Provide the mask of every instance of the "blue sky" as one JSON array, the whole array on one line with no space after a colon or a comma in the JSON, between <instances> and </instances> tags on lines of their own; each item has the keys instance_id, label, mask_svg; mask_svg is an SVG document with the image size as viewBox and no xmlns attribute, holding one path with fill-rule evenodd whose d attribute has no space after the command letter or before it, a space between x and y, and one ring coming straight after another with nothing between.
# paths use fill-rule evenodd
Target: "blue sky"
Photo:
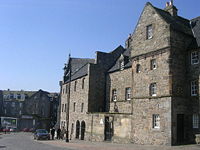
<instances>
[{"instance_id":1,"label":"blue sky","mask_svg":"<svg viewBox=\"0 0 200 150\"><path fill-rule=\"evenodd\" d=\"M52 92L59 92L59 81L62 80L63 73L62 69L67 60L69 52L73 58L74 57L94 58L96 50L107 52L111 51L120 45L123 45L129 33L132 33L145 4L147 0L0 0L0 84L0 89L4 90L8 88L12 90L37 90L41 89ZM200 16L199 8L200 4L200 0L174 0L175 5L179 10L178 14L186 18L191 19ZM167 0L149 0L153 5L160 8L164 8Z\"/></svg>"}]
</instances>

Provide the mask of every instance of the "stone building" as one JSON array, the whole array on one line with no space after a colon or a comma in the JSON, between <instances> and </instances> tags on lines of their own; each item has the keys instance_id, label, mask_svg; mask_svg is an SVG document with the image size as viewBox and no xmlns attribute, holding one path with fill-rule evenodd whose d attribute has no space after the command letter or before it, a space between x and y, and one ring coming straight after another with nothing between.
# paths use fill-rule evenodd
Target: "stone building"
<instances>
[{"instance_id":1,"label":"stone building","mask_svg":"<svg viewBox=\"0 0 200 150\"><path fill-rule=\"evenodd\" d=\"M8 118L16 118L17 120L17 125L18 129L22 129L26 128L30 129L31 128L42 127L43 122L45 122L44 127L46 128L50 128L50 126L54 126L56 123L57 115L56 117L58 105L58 93L51 93L45 92L41 90L37 91L22 91L24 90L19 91L3 90L2 92L1 90L2 100L2 113L1 117Z\"/></svg>"},{"instance_id":2,"label":"stone building","mask_svg":"<svg viewBox=\"0 0 200 150\"><path fill-rule=\"evenodd\" d=\"M40 91L35 92L30 98L25 101L25 112L23 116L22 115L21 124L22 128L40 128L49 129L51 125L52 121L51 123L51 101L53 94L50 98L50 93L47 92L42 90L38 90Z\"/></svg>"},{"instance_id":3,"label":"stone building","mask_svg":"<svg viewBox=\"0 0 200 150\"><path fill-rule=\"evenodd\" d=\"M200 110L199 88L200 84L200 57L200 17L190 20L178 16L178 9L174 6L173 1L169 1L164 9L157 8L150 3L146 3L134 31L128 38L126 42L126 48L120 47L110 53L96 52L96 60L86 59L79 59L69 58L68 64L65 68L64 78L61 85L61 127L65 127L68 130L70 139L82 139L93 141L109 141L123 143L150 144L157 145L174 145L188 143L194 143L195 135L200 132L199 126L200 124L199 118Z\"/></svg>"}]
</instances>

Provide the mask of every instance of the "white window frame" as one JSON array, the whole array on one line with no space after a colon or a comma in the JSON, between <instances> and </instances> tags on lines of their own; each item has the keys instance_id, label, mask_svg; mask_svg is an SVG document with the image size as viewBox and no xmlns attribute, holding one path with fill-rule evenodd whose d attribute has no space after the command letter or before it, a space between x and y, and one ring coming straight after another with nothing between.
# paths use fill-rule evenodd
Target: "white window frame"
<instances>
[{"instance_id":1,"label":"white window frame","mask_svg":"<svg viewBox=\"0 0 200 150\"><path fill-rule=\"evenodd\" d=\"M117 100L117 91L118 90L114 89L112 91L112 101L116 102Z\"/></svg>"},{"instance_id":2,"label":"white window frame","mask_svg":"<svg viewBox=\"0 0 200 150\"><path fill-rule=\"evenodd\" d=\"M153 118L152 116L153 122L152 120L153 126L151 126L155 129L160 129L160 115L158 114L153 114Z\"/></svg>"},{"instance_id":3,"label":"white window frame","mask_svg":"<svg viewBox=\"0 0 200 150\"><path fill-rule=\"evenodd\" d=\"M193 127L194 129L198 129L199 127L199 115L197 114L193 114Z\"/></svg>"},{"instance_id":4,"label":"white window frame","mask_svg":"<svg viewBox=\"0 0 200 150\"><path fill-rule=\"evenodd\" d=\"M198 80L194 80L196 81L191 81L191 96L197 96L198 92Z\"/></svg>"},{"instance_id":5,"label":"white window frame","mask_svg":"<svg viewBox=\"0 0 200 150\"><path fill-rule=\"evenodd\" d=\"M193 51L195 52L191 52L191 63L192 65L199 64L199 52L197 51Z\"/></svg>"},{"instance_id":6,"label":"white window frame","mask_svg":"<svg viewBox=\"0 0 200 150\"><path fill-rule=\"evenodd\" d=\"M151 59L151 63L150 61L151 65L151 70L153 70L157 69L157 64L156 59Z\"/></svg>"},{"instance_id":7,"label":"white window frame","mask_svg":"<svg viewBox=\"0 0 200 150\"><path fill-rule=\"evenodd\" d=\"M157 84L155 83L151 83L150 86L150 96L156 96L157 94Z\"/></svg>"},{"instance_id":8,"label":"white window frame","mask_svg":"<svg viewBox=\"0 0 200 150\"><path fill-rule=\"evenodd\" d=\"M131 88L129 87L128 86L125 90L125 99L127 100L131 100Z\"/></svg>"},{"instance_id":9,"label":"white window frame","mask_svg":"<svg viewBox=\"0 0 200 150\"><path fill-rule=\"evenodd\" d=\"M151 24L147 26L146 27L146 39L152 39L153 37L153 25Z\"/></svg>"}]
</instances>

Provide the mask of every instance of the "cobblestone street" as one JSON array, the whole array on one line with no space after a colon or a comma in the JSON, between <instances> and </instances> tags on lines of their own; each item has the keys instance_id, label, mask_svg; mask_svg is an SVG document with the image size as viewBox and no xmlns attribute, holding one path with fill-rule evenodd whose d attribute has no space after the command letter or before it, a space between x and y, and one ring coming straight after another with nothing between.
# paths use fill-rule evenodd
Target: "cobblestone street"
<instances>
[{"instance_id":1,"label":"cobblestone street","mask_svg":"<svg viewBox=\"0 0 200 150\"><path fill-rule=\"evenodd\" d=\"M37 141L33 140L33 137L31 133L11 133L9 134L0 134L0 150L198 150L200 149L200 145L196 145L176 146L172 146L174 147L168 146L148 146L144 145L124 144L117 144L105 142L96 142L78 141L80 140L75 141L71 141L67 143L63 140L57 140L51 141L53 140L48 141L48 140L41 141Z\"/></svg>"}]
</instances>

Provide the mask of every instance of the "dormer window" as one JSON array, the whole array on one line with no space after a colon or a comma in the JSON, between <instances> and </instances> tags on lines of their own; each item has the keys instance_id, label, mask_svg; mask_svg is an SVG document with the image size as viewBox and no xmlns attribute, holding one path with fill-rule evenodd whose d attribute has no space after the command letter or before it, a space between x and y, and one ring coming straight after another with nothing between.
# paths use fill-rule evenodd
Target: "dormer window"
<instances>
[{"instance_id":1,"label":"dormer window","mask_svg":"<svg viewBox=\"0 0 200 150\"><path fill-rule=\"evenodd\" d=\"M121 61L120 64L120 70L124 70L124 61Z\"/></svg>"},{"instance_id":2,"label":"dormer window","mask_svg":"<svg viewBox=\"0 0 200 150\"><path fill-rule=\"evenodd\" d=\"M152 23L150 26L149 24L146 28L146 39L152 39L153 37L153 30Z\"/></svg>"}]
</instances>

